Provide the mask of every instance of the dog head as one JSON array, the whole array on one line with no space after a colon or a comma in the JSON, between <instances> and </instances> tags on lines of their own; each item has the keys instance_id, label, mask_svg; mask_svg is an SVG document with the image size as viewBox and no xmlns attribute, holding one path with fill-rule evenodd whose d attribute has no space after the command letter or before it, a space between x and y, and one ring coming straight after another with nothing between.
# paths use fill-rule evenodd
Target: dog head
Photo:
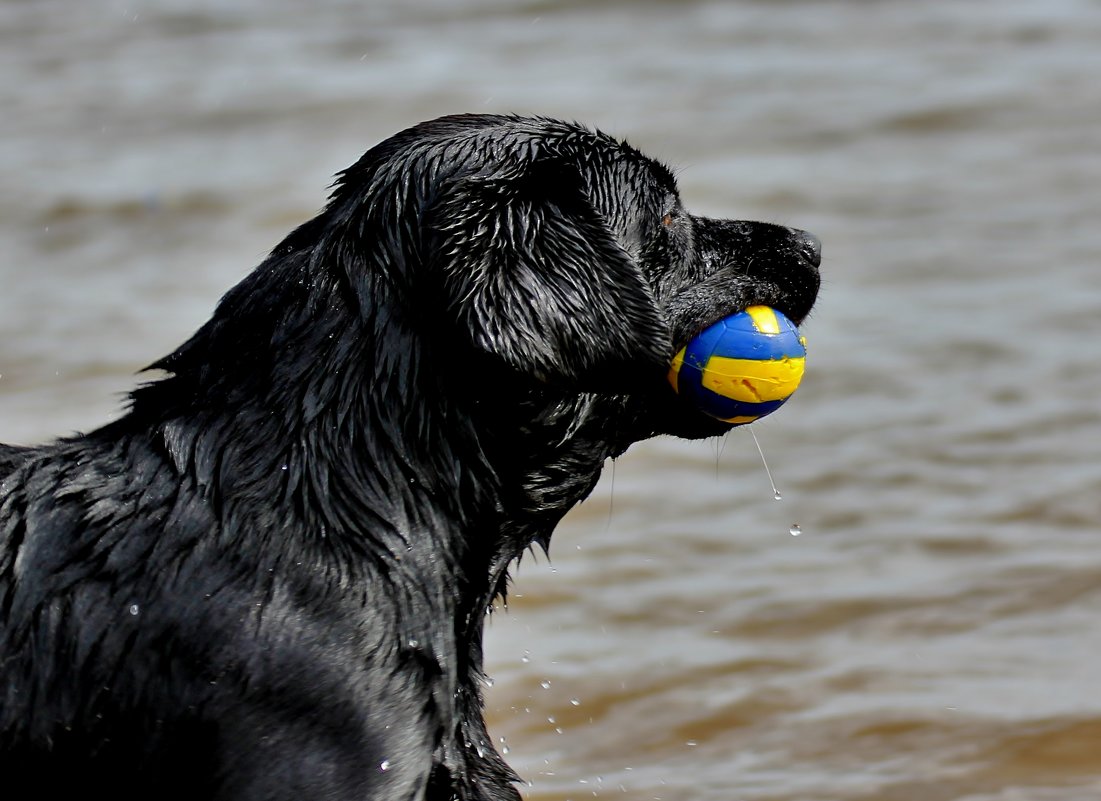
<instances>
[{"instance_id":1,"label":"dog head","mask_svg":"<svg viewBox=\"0 0 1101 801\"><path fill-rule=\"evenodd\" d=\"M819 287L820 245L809 233L768 223L702 218L684 209L672 171L623 142L575 124L540 118L463 114L423 123L381 142L339 176L326 210L289 235L257 270L226 295L213 319L178 351L153 365L175 374L175 381L136 393L138 409L150 398L167 407L217 405L227 413L260 405L301 411L304 420L287 421L280 437L329 410L341 421L369 416L407 437L420 431L424 450L432 448L431 412L509 437L511 431L541 428L543 441L563 440L587 420L601 460L657 433L696 438L721 434L730 427L695 410L677 396L665 379L673 353L711 322L755 304L771 305L799 324L811 310ZM402 412L418 421L391 420Z\"/></svg>"},{"instance_id":2,"label":"dog head","mask_svg":"<svg viewBox=\"0 0 1101 801\"><path fill-rule=\"evenodd\" d=\"M693 437L719 434L728 427L681 404L664 379L672 354L697 332L718 319L756 303L774 307L799 324L811 310L819 285L820 245L806 232L767 223L709 219L692 215L683 207L672 171L621 141L574 124L544 119L469 115L438 119L410 129L375 148L342 174L329 211L346 227L340 241L357 241L373 262L393 271L391 285L408 294L403 303L421 310L423 322L434 332L437 352L450 352L448 363L461 364L472 382L493 381L498 386L522 375L554 393L591 393L634 398L619 411L637 422L634 439L661 432ZM353 264L348 275L370 305L378 296L378 287Z\"/></svg>"}]
</instances>

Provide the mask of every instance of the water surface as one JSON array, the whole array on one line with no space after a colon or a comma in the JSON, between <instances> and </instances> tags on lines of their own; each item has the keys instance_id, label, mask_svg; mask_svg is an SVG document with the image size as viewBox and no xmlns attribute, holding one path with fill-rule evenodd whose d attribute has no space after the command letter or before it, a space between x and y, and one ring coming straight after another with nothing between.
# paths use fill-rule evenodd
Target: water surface
<instances>
[{"instance_id":1,"label":"water surface","mask_svg":"<svg viewBox=\"0 0 1101 801\"><path fill-rule=\"evenodd\" d=\"M25 443L97 425L116 414L137 370L174 347L205 319L214 302L288 230L321 207L329 177L376 141L419 120L454 111L522 111L579 119L621 136L676 166L687 206L699 213L776 221L814 230L826 244L822 300L804 330L809 342L808 376L795 399L756 429L784 500L775 501L752 439L742 429L715 443L653 442L633 448L557 532L550 562L536 554L520 563L511 600L489 626L490 719L534 801L592 798L796 801L1078 801L1101 797L1101 541L1101 369L1101 5L1091 0L925 3L792 0L781 2L380 2L42 2L0 4L0 242L0 439Z\"/></svg>"}]
</instances>

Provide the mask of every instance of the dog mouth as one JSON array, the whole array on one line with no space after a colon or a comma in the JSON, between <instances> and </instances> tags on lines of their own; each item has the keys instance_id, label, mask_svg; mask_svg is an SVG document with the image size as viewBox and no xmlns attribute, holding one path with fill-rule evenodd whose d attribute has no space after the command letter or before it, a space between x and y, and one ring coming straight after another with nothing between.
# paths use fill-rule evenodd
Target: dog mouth
<instances>
[{"instance_id":1,"label":"dog mouth","mask_svg":"<svg viewBox=\"0 0 1101 801\"><path fill-rule=\"evenodd\" d=\"M674 337L667 388L659 405L666 432L682 438L697 439L719 436L739 425L747 424L778 409L796 389L802 374L802 338L797 329L805 322L816 300L820 282L818 270L822 247L815 236L798 232L794 242L772 253L767 262L758 259L752 276L741 270L720 269L706 280L671 299L665 310ZM694 371L685 367L690 361L689 352L696 351L691 360L706 359L694 340L710 327L750 309L756 327L759 321L754 306L775 310L772 324L781 328L767 333L779 335L784 328L798 341L784 346L783 367L753 367L743 374L739 358L759 358L770 364L778 356L741 356L742 348L725 337L735 329L726 328L727 334L707 333L707 343L725 342L720 348L734 347L729 355L739 354L737 358L711 372L711 366L702 370L706 389L702 394ZM777 393L765 399L746 394L757 382L762 381ZM737 390L726 384L743 375ZM720 361L731 357L722 352ZM782 315L787 321L774 320ZM788 348L793 354L789 362Z\"/></svg>"},{"instance_id":2,"label":"dog mouth","mask_svg":"<svg viewBox=\"0 0 1101 801\"><path fill-rule=\"evenodd\" d=\"M702 331L720 321L754 306L766 306L780 313L798 327L806 321L816 300L820 284L819 270L821 246L816 237L807 233L804 241L765 266L757 276L723 269L708 280L671 299L664 310L673 335L674 353L678 351Z\"/></svg>"}]
</instances>

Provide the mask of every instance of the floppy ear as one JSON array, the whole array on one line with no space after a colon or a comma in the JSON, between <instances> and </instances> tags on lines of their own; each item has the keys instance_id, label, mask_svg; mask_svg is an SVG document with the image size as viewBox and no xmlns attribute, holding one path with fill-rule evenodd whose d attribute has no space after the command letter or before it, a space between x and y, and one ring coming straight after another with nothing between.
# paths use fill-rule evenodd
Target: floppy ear
<instances>
[{"instance_id":1,"label":"floppy ear","mask_svg":"<svg viewBox=\"0 0 1101 801\"><path fill-rule=\"evenodd\" d=\"M463 177L451 185L436 208L435 226L447 308L453 319L470 336L476 348L499 357L515 369L540 380L581 390L626 391L658 371L667 371L672 339L640 268L619 245L585 194L577 167L553 157L536 157L494 172Z\"/></svg>"}]
</instances>

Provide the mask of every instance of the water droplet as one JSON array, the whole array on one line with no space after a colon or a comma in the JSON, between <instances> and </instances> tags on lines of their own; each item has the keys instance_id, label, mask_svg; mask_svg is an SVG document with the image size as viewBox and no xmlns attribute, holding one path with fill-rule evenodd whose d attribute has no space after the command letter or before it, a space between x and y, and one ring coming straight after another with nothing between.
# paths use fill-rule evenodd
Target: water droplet
<instances>
[{"instance_id":1,"label":"water droplet","mask_svg":"<svg viewBox=\"0 0 1101 801\"><path fill-rule=\"evenodd\" d=\"M419 645L419 641L416 639L410 639L408 642L408 647L412 649L416 649Z\"/></svg>"},{"instance_id":2,"label":"water droplet","mask_svg":"<svg viewBox=\"0 0 1101 801\"><path fill-rule=\"evenodd\" d=\"M530 655L530 651L525 651L521 657L521 662L525 664L530 663L531 660Z\"/></svg>"},{"instance_id":3,"label":"water droplet","mask_svg":"<svg viewBox=\"0 0 1101 801\"><path fill-rule=\"evenodd\" d=\"M552 724L556 724L556 720L554 716L548 716L547 721Z\"/></svg>"},{"instance_id":4,"label":"water droplet","mask_svg":"<svg viewBox=\"0 0 1101 801\"><path fill-rule=\"evenodd\" d=\"M570 701L571 705L576 706L580 706L581 701L577 698L571 698Z\"/></svg>"},{"instance_id":5,"label":"water droplet","mask_svg":"<svg viewBox=\"0 0 1101 801\"><path fill-rule=\"evenodd\" d=\"M540 686L544 689L549 689L551 685L551 684L549 680L545 680L540 683Z\"/></svg>"},{"instance_id":6,"label":"water droplet","mask_svg":"<svg viewBox=\"0 0 1101 801\"><path fill-rule=\"evenodd\" d=\"M781 500L782 496L776 485L764 455L763 450L758 440L755 432L750 427L749 431L760 455L761 461L774 494L773 496L775 500Z\"/></svg>"},{"instance_id":7,"label":"water droplet","mask_svg":"<svg viewBox=\"0 0 1101 801\"><path fill-rule=\"evenodd\" d=\"M383 760L379 766L379 770L384 772L389 770L391 766L390 760Z\"/></svg>"},{"instance_id":8,"label":"water droplet","mask_svg":"<svg viewBox=\"0 0 1101 801\"><path fill-rule=\"evenodd\" d=\"M791 536L799 536L802 532L801 528L797 523L790 526L789 532Z\"/></svg>"},{"instance_id":9,"label":"water droplet","mask_svg":"<svg viewBox=\"0 0 1101 801\"><path fill-rule=\"evenodd\" d=\"M129 613L133 616L137 616L140 611L139 604L132 604L129 608Z\"/></svg>"}]
</instances>

